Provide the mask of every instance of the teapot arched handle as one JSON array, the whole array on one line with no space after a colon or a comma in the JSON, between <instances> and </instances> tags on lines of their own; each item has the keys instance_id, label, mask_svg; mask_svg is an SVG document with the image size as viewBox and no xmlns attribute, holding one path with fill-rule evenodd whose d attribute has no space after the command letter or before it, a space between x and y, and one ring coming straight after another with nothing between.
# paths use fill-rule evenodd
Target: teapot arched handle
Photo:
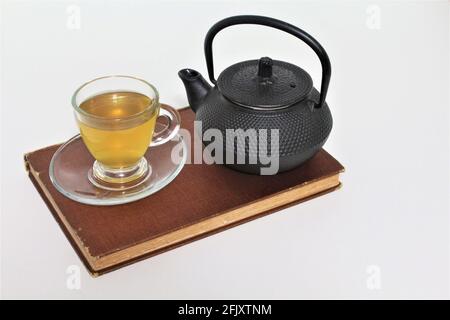
<instances>
[{"instance_id":1,"label":"teapot arched handle","mask_svg":"<svg viewBox=\"0 0 450 320\"><path fill-rule=\"evenodd\" d=\"M306 43L310 47L312 48L319 58L322 66L322 74L320 98L317 107L322 107L325 102L331 75L331 66L329 58L324 48L320 44L319 42L306 32L295 26L277 19L262 16L248 15L241 15L227 18L218 22L211 27L206 36L204 44L204 48L208 72L209 77L212 83L216 84L216 80L214 76L214 71L212 45L213 40L217 33L227 27L242 24L250 24L263 25L284 31L296 37Z\"/></svg>"}]
</instances>

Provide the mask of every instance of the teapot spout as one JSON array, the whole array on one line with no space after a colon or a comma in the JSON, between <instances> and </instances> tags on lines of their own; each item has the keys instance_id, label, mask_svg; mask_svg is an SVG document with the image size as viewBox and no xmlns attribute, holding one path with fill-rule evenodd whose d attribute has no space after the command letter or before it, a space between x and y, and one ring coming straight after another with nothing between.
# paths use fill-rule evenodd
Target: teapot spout
<instances>
[{"instance_id":1,"label":"teapot spout","mask_svg":"<svg viewBox=\"0 0 450 320\"><path fill-rule=\"evenodd\" d=\"M184 84L190 106L195 113L199 107L202 103L204 99L212 88L211 86L203 77L198 71L191 69L183 69L178 72L178 74L183 83Z\"/></svg>"}]
</instances>

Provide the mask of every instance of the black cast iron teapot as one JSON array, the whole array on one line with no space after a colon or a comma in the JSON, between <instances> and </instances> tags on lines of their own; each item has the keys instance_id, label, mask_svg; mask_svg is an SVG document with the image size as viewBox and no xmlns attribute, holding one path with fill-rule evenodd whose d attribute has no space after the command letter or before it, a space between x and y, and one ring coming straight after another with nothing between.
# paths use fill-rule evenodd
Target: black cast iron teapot
<instances>
[{"instance_id":1,"label":"black cast iron teapot","mask_svg":"<svg viewBox=\"0 0 450 320\"><path fill-rule=\"evenodd\" d=\"M276 19L266 17L245 15L227 18L216 23L207 33L204 44L205 53L209 77L214 86L209 85L199 73L192 69L183 69L178 73L185 86L190 106L196 114L196 120L201 121L202 135L210 129L221 131L223 138L223 163L233 169L254 174L273 174L291 169L301 164L318 152L327 139L332 128L332 116L325 100L331 73L331 65L326 51L314 38L304 31L292 25ZM287 32L309 45L319 57L322 67L322 79L320 94L313 86L312 78L306 71L295 65L265 57L259 59L240 62L225 69L216 80L214 76L212 45L215 35L224 28L239 24L254 24L272 27ZM208 146L209 142L203 139L203 143Z\"/></svg>"}]
</instances>

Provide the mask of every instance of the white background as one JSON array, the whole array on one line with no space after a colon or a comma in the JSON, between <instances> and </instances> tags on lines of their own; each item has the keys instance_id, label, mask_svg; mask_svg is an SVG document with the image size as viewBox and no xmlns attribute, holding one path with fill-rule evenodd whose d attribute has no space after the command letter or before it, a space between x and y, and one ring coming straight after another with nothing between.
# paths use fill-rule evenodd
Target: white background
<instances>
[{"instance_id":1,"label":"white background","mask_svg":"<svg viewBox=\"0 0 450 320\"><path fill-rule=\"evenodd\" d=\"M449 298L449 180L449 5L447 1L382 2L220 1L1 1L1 224L1 292L5 298ZM89 276L25 173L22 157L24 153L52 144L62 142L76 133L70 102L71 93L82 83L95 77L111 74L128 74L144 78L156 85L164 102L180 108L188 104L177 73L180 68L190 67L206 73L203 51L203 40L208 28L220 19L237 14L261 14L285 20L306 30L322 43L331 58L333 73L327 100L334 116L334 128L325 148L345 165L344 186L339 191L196 242L95 279ZM266 56L294 63L309 71L317 88L320 82L320 64L311 49L289 35L265 27L239 26L224 30L215 40L216 74L234 62ZM81 266L81 289L67 289L67 268L72 265ZM73 29L67 9L72 3L80 8L80 28ZM372 17L379 8L380 20Z\"/></svg>"}]
</instances>

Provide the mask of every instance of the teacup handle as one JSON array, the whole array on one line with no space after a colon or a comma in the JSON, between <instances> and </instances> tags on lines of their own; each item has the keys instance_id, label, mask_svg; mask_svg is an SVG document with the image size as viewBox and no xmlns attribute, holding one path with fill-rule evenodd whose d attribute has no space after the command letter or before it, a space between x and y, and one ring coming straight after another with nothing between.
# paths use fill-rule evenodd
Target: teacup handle
<instances>
[{"instance_id":1,"label":"teacup handle","mask_svg":"<svg viewBox=\"0 0 450 320\"><path fill-rule=\"evenodd\" d=\"M178 132L180 128L181 121L180 116L177 110L173 108L163 104L161 104L158 117L165 117L168 122L167 126L162 130L158 132L154 132L150 146L157 146L165 143L174 138Z\"/></svg>"}]
</instances>

